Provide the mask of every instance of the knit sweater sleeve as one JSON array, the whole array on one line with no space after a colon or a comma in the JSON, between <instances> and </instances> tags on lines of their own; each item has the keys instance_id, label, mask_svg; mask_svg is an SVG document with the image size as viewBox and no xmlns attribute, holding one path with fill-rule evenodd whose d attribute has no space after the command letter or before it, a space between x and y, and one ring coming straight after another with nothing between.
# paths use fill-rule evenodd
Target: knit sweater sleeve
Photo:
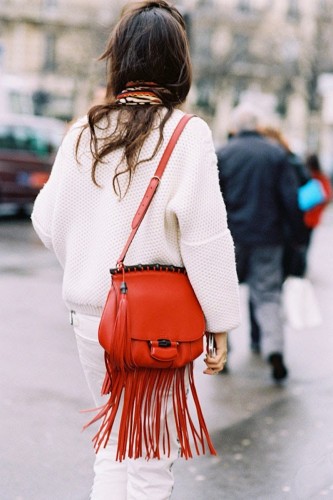
<instances>
[{"instance_id":1,"label":"knit sweater sleeve","mask_svg":"<svg viewBox=\"0 0 333 500\"><path fill-rule=\"evenodd\" d=\"M192 285L205 314L207 330L213 332L228 331L238 326L240 321L239 302L239 291L233 241L227 223L226 209L220 190L218 178L217 160L210 130L202 120L193 119L193 126L188 128L185 133L189 134L189 141L185 136L183 144L191 145L184 155L188 159L182 176L179 181L179 187L173 203L173 207L178 220L180 232L180 245L182 257Z\"/></svg>"},{"instance_id":2,"label":"knit sweater sleeve","mask_svg":"<svg viewBox=\"0 0 333 500\"><path fill-rule=\"evenodd\" d=\"M70 155L73 156L73 150L80 127L84 122L81 120L74 124L65 136L56 156L49 179L38 195L35 201L31 217L32 223L35 230L41 240L48 249L53 250L52 233L53 219L56 207L57 198L63 175L63 171L66 165L66 156Z\"/></svg>"},{"instance_id":3,"label":"knit sweater sleeve","mask_svg":"<svg viewBox=\"0 0 333 500\"><path fill-rule=\"evenodd\" d=\"M38 195L35 201L31 217L32 223L35 230L41 240L47 248L51 250L53 249L52 240L52 223L53 215L57 192L57 187L59 183L61 167L63 156L63 151L61 146L55 160L49 179Z\"/></svg>"}]
</instances>

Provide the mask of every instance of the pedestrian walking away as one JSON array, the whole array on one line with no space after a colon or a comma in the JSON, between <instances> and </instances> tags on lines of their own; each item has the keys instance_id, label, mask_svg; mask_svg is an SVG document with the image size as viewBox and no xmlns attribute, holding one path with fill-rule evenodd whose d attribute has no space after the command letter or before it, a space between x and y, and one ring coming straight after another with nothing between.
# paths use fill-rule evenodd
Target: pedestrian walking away
<instances>
[{"instance_id":1,"label":"pedestrian walking away","mask_svg":"<svg viewBox=\"0 0 333 500\"><path fill-rule=\"evenodd\" d=\"M100 394L105 374L104 352L98 340L98 328L110 285L110 268L114 267L127 239L133 217L174 131L184 114L180 107L185 101L191 86L191 65L184 20L177 9L164 0L131 3L124 9L101 58L107 65L106 97L70 128L58 152L49 180L36 199L32 215L33 226L44 244L55 253L63 269L63 298L71 316L83 371L96 406L101 407L109 400L109 396ZM213 334L215 353L208 353L202 366L205 374L214 375L223 369L227 354L227 333L240 323L238 283L233 240L227 224L225 205L219 189L217 161L210 129L202 119L193 116L187 123L172 152L157 191L126 256L126 266L162 264L186 268L188 277L204 314L206 331ZM106 446L101 446L96 454L93 483L90 498L94 500L165 500L170 498L173 486L172 464L179 456L181 430L173 408L175 397L170 389L163 418L167 420L169 450L161 450L160 457L143 445L138 459L128 455L122 460L117 460L118 434L121 425L118 413ZM138 399L119 401L119 408L130 408ZM152 369L146 381L148 386L152 384L158 369ZM150 427L156 432L163 427L163 422L153 422ZM152 391L152 406L158 396ZM150 441L150 436L145 436L144 442Z\"/></svg>"},{"instance_id":2,"label":"pedestrian walking away","mask_svg":"<svg viewBox=\"0 0 333 500\"><path fill-rule=\"evenodd\" d=\"M232 127L233 135L227 144L218 150L218 158L220 185L227 209L229 226L235 242L237 269L239 281L249 286L249 298L253 314L260 331L260 346L256 345L256 350L260 350L271 366L271 373L274 380L279 382L287 377L288 372L284 360L284 328L281 307L281 291L283 279L282 259L283 255L285 229L287 224L295 242L302 243L304 231L302 216L297 203L297 192L298 186L295 170L289 166L286 150L270 141L258 132L259 116L255 108L247 104L242 104L233 110Z\"/></svg>"},{"instance_id":3,"label":"pedestrian walking away","mask_svg":"<svg viewBox=\"0 0 333 500\"><path fill-rule=\"evenodd\" d=\"M282 260L283 276L284 281L289 276L304 277L307 267L307 255L309 234L309 230L304 222L302 241L302 245L298 242L300 241L299 235L296 241L293 228L288 221L284 228L283 256ZM269 139L274 144L280 145L287 152L287 161L290 167L295 172L298 187L302 186L309 180L310 176L307 168L299 155L292 151L286 138L282 133L280 129L271 125L267 125L259 129L260 134ZM249 307L251 345L252 352L260 353L260 329L254 314L254 308L250 300Z\"/></svg>"}]
</instances>

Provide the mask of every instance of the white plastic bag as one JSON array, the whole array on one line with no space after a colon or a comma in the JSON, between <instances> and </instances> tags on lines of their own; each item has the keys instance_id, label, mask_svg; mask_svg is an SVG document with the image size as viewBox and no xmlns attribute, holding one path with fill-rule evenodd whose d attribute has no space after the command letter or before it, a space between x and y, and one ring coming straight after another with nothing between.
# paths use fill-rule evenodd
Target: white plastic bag
<instances>
[{"instance_id":1,"label":"white plastic bag","mask_svg":"<svg viewBox=\"0 0 333 500\"><path fill-rule=\"evenodd\" d=\"M284 281L282 295L282 305L286 321L293 329L302 329L311 328L321 325L322 319L318 303L312 284L307 278L303 278L291 276Z\"/></svg>"}]
</instances>

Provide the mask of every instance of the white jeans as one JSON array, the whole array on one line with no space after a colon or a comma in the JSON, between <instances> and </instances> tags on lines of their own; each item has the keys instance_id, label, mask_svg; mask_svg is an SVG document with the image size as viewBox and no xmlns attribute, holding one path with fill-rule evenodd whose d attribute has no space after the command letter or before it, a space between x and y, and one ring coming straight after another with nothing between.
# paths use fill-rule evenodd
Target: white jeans
<instances>
[{"instance_id":1,"label":"white jeans","mask_svg":"<svg viewBox=\"0 0 333 500\"><path fill-rule=\"evenodd\" d=\"M160 459L151 459L147 461L143 458L135 459L127 459L122 462L115 461L117 442L117 423L116 421L108 445L97 453L94 466L94 479L90 499L95 500L166 500L170 498L174 482L172 471L172 466L178 455L179 449L175 427L171 424L175 421L170 414L170 438L171 448L170 457L165 456ZM98 333L99 317L84 315L72 312L71 316L76 338L80 360L87 382L95 403L97 407L105 403L108 397L100 395L105 373L104 352L98 341ZM172 405L170 405L169 414L172 410Z\"/></svg>"}]
</instances>

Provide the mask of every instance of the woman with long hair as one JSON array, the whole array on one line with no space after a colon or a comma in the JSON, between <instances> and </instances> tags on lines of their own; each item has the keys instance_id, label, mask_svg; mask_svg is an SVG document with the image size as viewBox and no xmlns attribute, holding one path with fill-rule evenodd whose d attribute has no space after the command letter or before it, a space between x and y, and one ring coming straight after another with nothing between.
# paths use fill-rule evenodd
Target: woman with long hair
<instances>
[{"instance_id":1,"label":"woman with long hair","mask_svg":"<svg viewBox=\"0 0 333 500\"><path fill-rule=\"evenodd\" d=\"M81 363L96 406L102 406L108 397L100 395L105 373L103 350L98 341L98 327L109 287L109 268L113 267L127 239L130 224L175 127L184 114L179 108L185 101L191 86L191 66L184 20L177 9L164 0L148 1L130 4L125 8L101 58L107 64L107 86L104 102L91 108L87 116L73 125L61 145L49 180L36 199L32 219L36 231L46 246L54 251L63 269L63 298L71 314ZM239 302L233 243L227 224L225 208L219 187L216 158L210 130L203 120L194 116L186 125L169 159L163 178L126 257L127 265L159 263L185 267L190 281L205 316L206 330L214 334L216 353L205 358L204 374L213 375L222 370L227 357L227 332L239 325ZM114 424L107 445L99 447L94 464L95 475L91 495L92 500L114 499L118 500L169 499L174 482L171 467L179 452L179 432L173 418L173 394L167 412L170 449L157 455L151 450L141 449L138 456L117 460L118 422Z\"/></svg>"}]
</instances>

